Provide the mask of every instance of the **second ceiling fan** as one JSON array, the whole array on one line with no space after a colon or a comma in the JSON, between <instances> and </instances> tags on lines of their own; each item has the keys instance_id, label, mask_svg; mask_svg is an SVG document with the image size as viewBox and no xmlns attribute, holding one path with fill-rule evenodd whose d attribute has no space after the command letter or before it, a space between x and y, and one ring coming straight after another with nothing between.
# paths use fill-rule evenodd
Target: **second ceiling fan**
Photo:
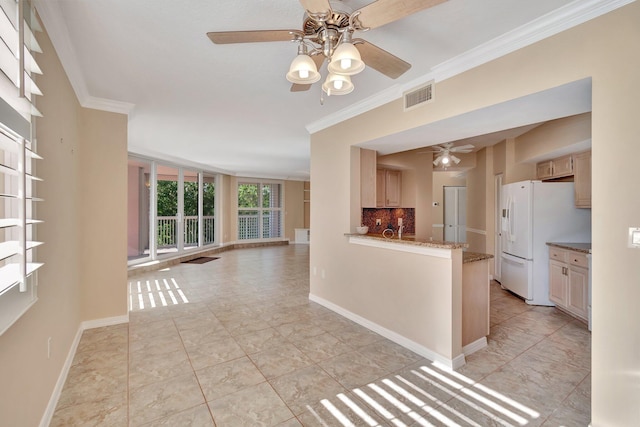
<instances>
[{"instance_id":1,"label":"second ceiling fan","mask_svg":"<svg viewBox=\"0 0 640 427\"><path fill-rule=\"evenodd\" d=\"M341 2L334 2L335 7L327 0L299 0L305 11L301 31L292 29L208 32L208 37L217 44L293 41L299 43L298 54L292 63L286 77L292 83L291 92L308 91L310 86L321 79L319 71L326 58L329 62L328 67L329 73L323 85L323 91L329 95L341 95L349 93L354 89L350 76L361 72L366 65L395 80L411 68L411 64L365 40L352 37L355 32L373 29L442 3L447 0L377 0L355 11L343 11L347 7Z\"/></svg>"}]
</instances>

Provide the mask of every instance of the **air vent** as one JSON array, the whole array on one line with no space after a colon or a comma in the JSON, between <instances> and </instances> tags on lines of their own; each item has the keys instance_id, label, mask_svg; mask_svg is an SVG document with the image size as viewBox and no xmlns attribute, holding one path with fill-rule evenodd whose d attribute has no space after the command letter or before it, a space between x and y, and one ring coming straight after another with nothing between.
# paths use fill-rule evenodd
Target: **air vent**
<instances>
[{"instance_id":1,"label":"air vent","mask_svg":"<svg viewBox=\"0 0 640 427\"><path fill-rule=\"evenodd\" d=\"M432 81L422 86L411 90L404 93L404 111L410 110L427 103L433 100L433 81Z\"/></svg>"}]
</instances>

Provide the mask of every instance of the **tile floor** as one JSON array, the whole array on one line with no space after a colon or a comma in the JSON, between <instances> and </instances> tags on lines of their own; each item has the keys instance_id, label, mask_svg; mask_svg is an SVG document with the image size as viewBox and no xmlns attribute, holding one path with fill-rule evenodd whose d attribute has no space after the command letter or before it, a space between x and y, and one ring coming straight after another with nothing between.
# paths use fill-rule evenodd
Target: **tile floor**
<instances>
[{"instance_id":1,"label":"tile floor","mask_svg":"<svg viewBox=\"0 0 640 427\"><path fill-rule=\"evenodd\" d=\"M466 366L452 373L308 300L309 248L305 244L229 251L216 260L202 265L184 264L130 279L130 323L84 331L52 421L51 426L362 426L561 426L587 426L590 416L590 334L584 325L552 308L529 307L493 282L491 288L491 333L488 347L468 357Z\"/></svg>"}]
</instances>

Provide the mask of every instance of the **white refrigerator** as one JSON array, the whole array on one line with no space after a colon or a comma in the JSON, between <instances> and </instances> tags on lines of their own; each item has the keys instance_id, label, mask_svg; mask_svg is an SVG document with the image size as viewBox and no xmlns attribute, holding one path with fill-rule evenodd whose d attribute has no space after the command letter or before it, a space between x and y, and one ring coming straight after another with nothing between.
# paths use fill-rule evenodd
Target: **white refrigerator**
<instances>
[{"instance_id":1,"label":"white refrigerator","mask_svg":"<svg viewBox=\"0 0 640 427\"><path fill-rule=\"evenodd\" d=\"M551 306L555 305L549 300L549 254L547 242L559 242L586 243L591 242L591 209L578 209L574 207L574 186L572 182L557 182L524 181L503 185L501 220L502 253L501 258L501 286L526 299L527 304Z\"/></svg>"}]
</instances>

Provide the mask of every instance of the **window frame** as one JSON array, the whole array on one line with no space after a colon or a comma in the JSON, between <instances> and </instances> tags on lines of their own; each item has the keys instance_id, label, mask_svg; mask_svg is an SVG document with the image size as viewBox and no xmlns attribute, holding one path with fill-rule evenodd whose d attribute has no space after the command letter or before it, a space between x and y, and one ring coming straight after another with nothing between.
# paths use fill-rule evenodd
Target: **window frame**
<instances>
[{"instance_id":1,"label":"window frame","mask_svg":"<svg viewBox=\"0 0 640 427\"><path fill-rule=\"evenodd\" d=\"M285 194L285 183L281 180L255 179L248 178L239 178L236 187L236 215L237 223L236 238L238 242L248 243L255 242L282 241L285 237L285 220L284 216ZM241 221L240 213L243 211L256 211L258 220L257 238L242 238ZM250 207L240 206L239 194L241 185L257 185L258 207ZM263 206L263 190L265 185L279 185L279 200L280 202L278 207L267 207ZM264 215L269 212L278 212L278 223L279 236L273 237L274 236L264 237Z\"/></svg>"}]
</instances>

